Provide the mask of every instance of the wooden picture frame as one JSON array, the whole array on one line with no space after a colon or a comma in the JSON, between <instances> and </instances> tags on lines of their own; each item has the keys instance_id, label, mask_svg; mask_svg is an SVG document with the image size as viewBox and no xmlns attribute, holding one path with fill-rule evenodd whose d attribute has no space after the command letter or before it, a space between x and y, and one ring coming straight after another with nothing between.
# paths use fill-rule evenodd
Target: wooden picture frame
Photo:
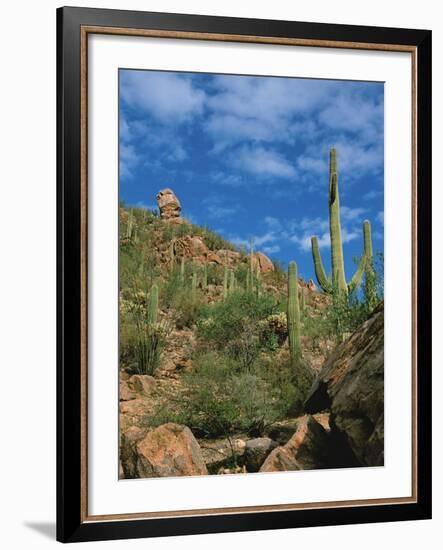
<instances>
[{"instance_id":1,"label":"wooden picture frame","mask_svg":"<svg viewBox=\"0 0 443 550\"><path fill-rule=\"evenodd\" d=\"M431 518L431 31L355 26L174 14L79 8L58 8L57 13L57 220L58 333L57 344L57 540L67 542L255 530L422 519ZM147 514L120 514L113 516L91 516L88 512L88 467L87 452L88 414L87 371L88 332L87 319L88 296L87 281L88 271L87 237L88 232L87 65L88 57L87 38L91 33L170 38L178 40L241 42L366 50L409 52L412 65L412 264L412 411L412 493L410 497L301 504L151 513Z\"/></svg>"}]
</instances>

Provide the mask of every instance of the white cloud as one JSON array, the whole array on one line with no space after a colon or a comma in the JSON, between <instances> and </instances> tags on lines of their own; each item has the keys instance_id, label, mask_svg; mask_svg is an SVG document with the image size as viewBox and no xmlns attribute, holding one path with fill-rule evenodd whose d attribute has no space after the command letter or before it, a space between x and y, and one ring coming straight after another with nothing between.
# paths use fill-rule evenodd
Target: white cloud
<instances>
[{"instance_id":1,"label":"white cloud","mask_svg":"<svg viewBox=\"0 0 443 550\"><path fill-rule=\"evenodd\" d=\"M133 168L139 163L140 157L136 151L134 146L132 145L122 143L120 146L119 158L120 164L120 174L122 178L130 178L133 174Z\"/></svg>"},{"instance_id":2,"label":"white cloud","mask_svg":"<svg viewBox=\"0 0 443 550\"><path fill-rule=\"evenodd\" d=\"M265 244L274 242L278 239L278 235L273 232L268 232L262 235L253 235L247 238L242 237L238 236L230 236L229 240L238 246L246 246L249 250L250 243L252 239L253 249L258 250Z\"/></svg>"},{"instance_id":3,"label":"white cloud","mask_svg":"<svg viewBox=\"0 0 443 550\"><path fill-rule=\"evenodd\" d=\"M238 186L242 184L243 180L238 174L228 174L222 171L219 171L211 173L210 177L212 181L219 184L231 186Z\"/></svg>"},{"instance_id":4,"label":"white cloud","mask_svg":"<svg viewBox=\"0 0 443 550\"><path fill-rule=\"evenodd\" d=\"M375 199L383 195L383 191L381 190L371 190L363 195L363 199L366 200L370 200Z\"/></svg>"},{"instance_id":5,"label":"white cloud","mask_svg":"<svg viewBox=\"0 0 443 550\"><path fill-rule=\"evenodd\" d=\"M274 245L266 247L263 248L263 252L266 254L274 254L279 252L280 250L280 246L278 245Z\"/></svg>"},{"instance_id":6,"label":"white cloud","mask_svg":"<svg viewBox=\"0 0 443 550\"><path fill-rule=\"evenodd\" d=\"M340 209L341 219L345 221L352 221L357 220L361 218L363 213L366 211L364 208L352 208L345 206L341 206Z\"/></svg>"},{"instance_id":7,"label":"white cloud","mask_svg":"<svg viewBox=\"0 0 443 550\"><path fill-rule=\"evenodd\" d=\"M203 112L206 96L205 92L195 86L191 77L175 73L143 71L124 71L121 77L121 95L126 104L143 110L161 122L178 123L183 122Z\"/></svg>"},{"instance_id":8,"label":"white cloud","mask_svg":"<svg viewBox=\"0 0 443 550\"><path fill-rule=\"evenodd\" d=\"M377 221L383 225L384 225L384 211L380 211L377 215L376 217Z\"/></svg>"},{"instance_id":9,"label":"white cloud","mask_svg":"<svg viewBox=\"0 0 443 550\"><path fill-rule=\"evenodd\" d=\"M283 178L293 178L296 173L294 168L284 156L274 150L268 149L261 147L254 147L244 146L233 153L230 158L232 166L255 175L266 177L271 176Z\"/></svg>"},{"instance_id":10,"label":"white cloud","mask_svg":"<svg viewBox=\"0 0 443 550\"><path fill-rule=\"evenodd\" d=\"M277 218L270 216L266 216L264 219L265 224L273 231L277 231L281 230L282 226L281 222Z\"/></svg>"},{"instance_id":11,"label":"white cloud","mask_svg":"<svg viewBox=\"0 0 443 550\"><path fill-rule=\"evenodd\" d=\"M208 207L207 211L209 216L214 219L218 219L230 217L236 213L237 211L238 213L238 207L226 207L214 205Z\"/></svg>"}]
</instances>

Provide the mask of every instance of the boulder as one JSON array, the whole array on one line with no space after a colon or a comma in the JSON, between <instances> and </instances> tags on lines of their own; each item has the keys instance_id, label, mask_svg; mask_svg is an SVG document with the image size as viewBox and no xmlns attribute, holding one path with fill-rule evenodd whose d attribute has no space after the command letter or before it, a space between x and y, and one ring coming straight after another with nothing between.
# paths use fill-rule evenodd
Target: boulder
<instances>
[{"instance_id":1,"label":"boulder","mask_svg":"<svg viewBox=\"0 0 443 550\"><path fill-rule=\"evenodd\" d=\"M224 439L214 440L206 440L200 441L201 450L207 469L210 474L215 474L231 465L235 463L243 465L245 449L245 441L239 438L233 439L229 442L225 437Z\"/></svg>"},{"instance_id":2,"label":"boulder","mask_svg":"<svg viewBox=\"0 0 443 550\"><path fill-rule=\"evenodd\" d=\"M153 477L207 475L208 473L201 451L197 441L188 427L172 423L168 423L160 426L150 432L136 444L137 454L136 469L138 478Z\"/></svg>"},{"instance_id":3,"label":"boulder","mask_svg":"<svg viewBox=\"0 0 443 550\"><path fill-rule=\"evenodd\" d=\"M317 288L313 280L312 279L308 279L310 280L306 283L306 286L309 290L313 292L317 290Z\"/></svg>"},{"instance_id":4,"label":"boulder","mask_svg":"<svg viewBox=\"0 0 443 550\"><path fill-rule=\"evenodd\" d=\"M260 252L256 252L254 255L259 264L261 273L266 273L274 271L274 266L271 260L264 254Z\"/></svg>"},{"instance_id":5,"label":"boulder","mask_svg":"<svg viewBox=\"0 0 443 550\"><path fill-rule=\"evenodd\" d=\"M246 441L244 455L245 453L245 465L248 472L258 472L266 458L273 449L277 447L277 443L268 437L259 437L261 438L256 438Z\"/></svg>"},{"instance_id":6,"label":"boulder","mask_svg":"<svg viewBox=\"0 0 443 550\"><path fill-rule=\"evenodd\" d=\"M134 391L130 388L127 380L120 379L119 386L119 400L122 401L127 401L132 400L136 398Z\"/></svg>"},{"instance_id":7,"label":"boulder","mask_svg":"<svg viewBox=\"0 0 443 550\"><path fill-rule=\"evenodd\" d=\"M183 221L180 216L181 212L181 205L173 190L166 188L159 191L157 195L157 201L161 219L168 221L172 221L176 222L180 220L179 223Z\"/></svg>"},{"instance_id":8,"label":"boulder","mask_svg":"<svg viewBox=\"0 0 443 550\"><path fill-rule=\"evenodd\" d=\"M144 438L146 434L146 430L135 426L131 426L125 431L121 430L120 445L120 463L122 474L119 476L125 479L130 479L138 477L136 469L137 457L137 452L136 445L140 440Z\"/></svg>"},{"instance_id":9,"label":"boulder","mask_svg":"<svg viewBox=\"0 0 443 550\"><path fill-rule=\"evenodd\" d=\"M133 392L141 394L145 396L151 396L155 388L156 382L153 376L145 375L133 375L128 379L127 384L129 388Z\"/></svg>"},{"instance_id":10,"label":"boulder","mask_svg":"<svg viewBox=\"0 0 443 550\"><path fill-rule=\"evenodd\" d=\"M305 404L305 410L310 413L326 410L330 410L330 419L331 431L339 433L347 443L361 466L380 466L384 464L384 309L382 303L364 324L334 351L322 368L309 394Z\"/></svg>"},{"instance_id":11,"label":"boulder","mask_svg":"<svg viewBox=\"0 0 443 550\"><path fill-rule=\"evenodd\" d=\"M266 273L274 271L274 266L271 260L264 254L260 252L253 252L252 257L252 263L254 267L259 266L261 273ZM245 256L243 261L250 262L250 255Z\"/></svg>"},{"instance_id":12,"label":"boulder","mask_svg":"<svg viewBox=\"0 0 443 550\"><path fill-rule=\"evenodd\" d=\"M240 260L241 256L240 253L232 250L226 249L221 249L216 252L217 255L221 260L223 264L229 267L235 267Z\"/></svg>"},{"instance_id":13,"label":"boulder","mask_svg":"<svg viewBox=\"0 0 443 550\"><path fill-rule=\"evenodd\" d=\"M199 236L185 235L185 236L174 239L174 252L176 256L191 260L195 263L201 264L208 263L218 264L220 265L223 263L220 257L215 253L209 250L204 241L203 237Z\"/></svg>"},{"instance_id":14,"label":"boulder","mask_svg":"<svg viewBox=\"0 0 443 550\"><path fill-rule=\"evenodd\" d=\"M299 419L296 431L289 441L283 446L275 448L269 455L261 467L260 472L290 471L325 468L330 467L328 456L329 439L327 431L310 415L305 415Z\"/></svg>"}]
</instances>

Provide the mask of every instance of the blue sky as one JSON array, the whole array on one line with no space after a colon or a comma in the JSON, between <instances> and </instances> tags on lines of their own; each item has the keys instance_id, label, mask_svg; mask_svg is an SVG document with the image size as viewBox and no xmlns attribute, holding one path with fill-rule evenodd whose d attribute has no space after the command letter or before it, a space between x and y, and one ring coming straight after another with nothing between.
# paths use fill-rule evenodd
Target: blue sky
<instances>
[{"instance_id":1,"label":"blue sky","mask_svg":"<svg viewBox=\"0 0 443 550\"><path fill-rule=\"evenodd\" d=\"M383 251L384 167L384 88L382 83L288 78L129 70L120 70L120 197L126 204L156 208L156 192L165 187L172 187L182 204L182 214L194 223L210 227L237 244L245 244L252 238L257 249L286 265L289 260L296 260L302 277L315 279L310 250L310 235L318 235L326 270L330 269L330 251L328 217L328 150L336 146L338 164L345 263L348 279L355 269L353 258L361 254L363 245L362 222L368 218L372 224L374 250Z\"/></svg>"}]
</instances>

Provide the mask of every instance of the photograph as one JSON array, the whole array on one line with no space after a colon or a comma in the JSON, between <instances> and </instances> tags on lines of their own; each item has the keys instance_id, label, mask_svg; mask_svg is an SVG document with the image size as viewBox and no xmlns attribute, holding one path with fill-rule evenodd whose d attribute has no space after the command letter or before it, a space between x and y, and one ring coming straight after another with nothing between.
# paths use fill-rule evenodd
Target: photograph
<instances>
[{"instance_id":1,"label":"photograph","mask_svg":"<svg viewBox=\"0 0 443 550\"><path fill-rule=\"evenodd\" d=\"M118 130L119 191L118 220L119 295L118 346L119 452L118 479L259 474L331 469L384 467L384 312L385 86L384 82L131 69L118 69Z\"/></svg>"}]
</instances>

